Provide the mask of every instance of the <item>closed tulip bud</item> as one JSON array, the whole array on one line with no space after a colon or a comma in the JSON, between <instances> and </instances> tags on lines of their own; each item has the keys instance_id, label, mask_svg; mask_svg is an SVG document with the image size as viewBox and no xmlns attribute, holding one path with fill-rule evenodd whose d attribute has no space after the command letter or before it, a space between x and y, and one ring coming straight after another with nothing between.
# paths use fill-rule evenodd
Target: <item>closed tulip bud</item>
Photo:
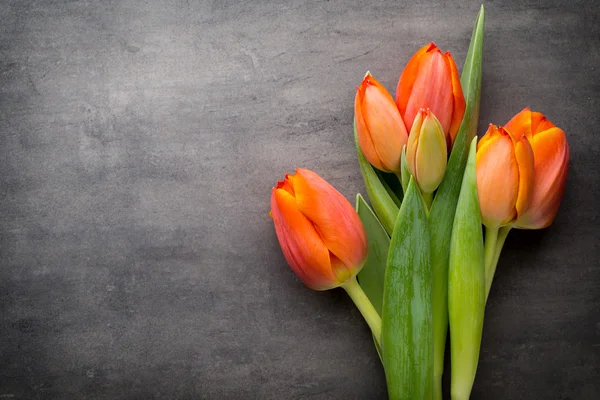
<instances>
[{"instance_id":1,"label":"closed tulip bud","mask_svg":"<svg viewBox=\"0 0 600 400\"><path fill-rule=\"evenodd\" d=\"M277 236L286 260L297 275L308 287L317 290L325 290L340 286L355 276L361 269L366 259L368 250L366 234L362 223L354 208L338 191L314 172L299 168L294 175L288 175L273 188L271 199L271 212Z\"/></svg>"},{"instance_id":2,"label":"closed tulip bud","mask_svg":"<svg viewBox=\"0 0 600 400\"><path fill-rule=\"evenodd\" d=\"M361 84L357 89L354 108L356 129L361 150L365 157L375 168L387 172L400 173L400 159L402 148L407 142L408 135L404 124L393 98L389 93L368 71Z\"/></svg>"},{"instance_id":3,"label":"closed tulip bud","mask_svg":"<svg viewBox=\"0 0 600 400\"><path fill-rule=\"evenodd\" d=\"M490 124L488 131L480 140L477 148L476 169L478 196L484 225L489 228L497 228L511 223L519 219L527 209L530 203L532 191L534 166L534 155L530 144L526 136L513 134L502 127Z\"/></svg>"},{"instance_id":4,"label":"closed tulip bud","mask_svg":"<svg viewBox=\"0 0 600 400\"><path fill-rule=\"evenodd\" d=\"M432 193L437 189L445 173L447 162L447 146L445 136L440 123L434 114L428 109L421 109L417 114L412 126L409 137L406 152L406 158L408 167L421 190L426 195Z\"/></svg>"},{"instance_id":5,"label":"closed tulip bud","mask_svg":"<svg viewBox=\"0 0 600 400\"><path fill-rule=\"evenodd\" d=\"M449 149L451 148L463 118L465 110L465 100L455 62L449 52L443 54L433 42L419 49L410 60L400 76L396 93L396 103L406 127L412 127L415 118L421 108L429 108L435 115L441 124Z\"/></svg>"},{"instance_id":6,"label":"closed tulip bud","mask_svg":"<svg viewBox=\"0 0 600 400\"><path fill-rule=\"evenodd\" d=\"M526 108L512 118L505 128L515 135L526 135L531 145L534 156L534 167L533 190L529 206L515 223L515 227L526 229L540 229L549 226L553 221L556 215L564 193L570 156L570 151L564 131L557 127L542 114L538 112L533 112Z\"/></svg>"}]
</instances>

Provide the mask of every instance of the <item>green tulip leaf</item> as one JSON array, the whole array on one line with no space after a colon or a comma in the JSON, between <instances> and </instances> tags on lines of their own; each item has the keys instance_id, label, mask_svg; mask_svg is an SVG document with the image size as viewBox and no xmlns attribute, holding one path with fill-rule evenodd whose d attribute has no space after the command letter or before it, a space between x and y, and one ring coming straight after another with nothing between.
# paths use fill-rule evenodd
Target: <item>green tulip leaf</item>
<instances>
[{"instance_id":1,"label":"green tulip leaf","mask_svg":"<svg viewBox=\"0 0 600 400\"><path fill-rule=\"evenodd\" d=\"M452 399L469 399L478 364L486 299L483 237L481 217L477 192L476 171L476 137L471 142L469 155L454 220L451 238L448 275L448 306L450 329L451 367L451 391Z\"/></svg>"},{"instance_id":2,"label":"green tulip leaf","mask_svg":"<svg viewBox=\"0 0 600 400\"><path fill-rule=\"evenodd\" d=\"M461 78L461 83L466 102L465 114L457 135L448 163L445 175L436 193L429 215L431 234L431 241L434 245L431 250L431 263L433 274L433 308L434 342L434 378L436 387L435 400L441 400L441 377L443 373L445 345L448 325L447 297L448 285L448 265L452 227L468 154L468 145L476 135L479 116L481 88L482 56L485 12L482 5L476 21Z\"/></svg>"},{"instance_id":3,"label":"green tulip leaf","mask_svg":"<svg viewBox=\"0 0 600 400\"><path fill-rule=\"evenodd\" d=\"M400 208L391 240L384 283L382 319L382 353L388 388L388 393L391 400L406 399L431 399L433 388L432 286L432 276L430 264L430 239L427 213L423 199L414 179L411 177L403 202Z\"/></svg>"},{"instance_id":4,"label":"green tulip leaf","mask_svg":"<svg viewBox=\"0 0 600 400\"><path fill-rule=\"evenodd\" d=\"M368 239L369 253L366 261L358 275L358 280L363 290L375 308L379 315L381 315L383 299L383 291L386 265L387 261L390 238L370 207L368 205L362 196L359 193L356 198L356 210L363 224Z\"/></svg>"}]
</instances>

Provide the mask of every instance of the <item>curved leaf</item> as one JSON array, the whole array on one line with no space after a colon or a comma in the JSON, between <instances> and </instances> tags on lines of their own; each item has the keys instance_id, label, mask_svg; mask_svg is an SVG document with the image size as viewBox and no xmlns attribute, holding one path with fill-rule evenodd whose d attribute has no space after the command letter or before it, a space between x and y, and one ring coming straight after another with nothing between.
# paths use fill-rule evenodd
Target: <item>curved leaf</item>
<instances>
[{"instance_id":1,"label":"curved leaf","mask_svg":"<svg viewBox=\"0 0 600 400\"><path fill-rule=\"evenodd\" d=\"M476 150L476 137L472 142L453 225L449 258L448 291L448 306L450 327L451 367L451 392L453 400L465 400L469 398L477 369L481 340L485 307L485 273L482 224L478 198L475 166Z\"/></svg>"},{"instance_id":2,"label":"curved leaf","mask_svg":"<svg viewBox=\"0 0 600 400\"><path fill-rule=\"evenodd\" d=\"M436 400L441 400L441 377L443 373L445 347L448 324L448 308L447 304L448 278L448 265L452 227L453 222L468 155L468 146L472 138L476 136L480 105L482 64L482 54L485 13L483 5L476 20L468 52L461 77L461 82L466 102L465 114L452 150L444 178L439 187L429 213L429 217L431 228L431 241L434 245L431 250L431 262L433 273L433 307L434 341L434 372L436 388Z\"/></svg>"},{"instance_id":3,"label":"curved leaf","mask_svg":"<svg viewBox=\"0 0 600 400\"><path fill-rule=\"evenodd\" d=\"M386 265L387 261L390 238L377 218L362 196L358 194L356 200L356 210L363 223L368 239L369 253L366 261L358 275L359 282L365 293L377 311L379 315L381 315L383 299L383 291Z\"/></svg>"},{"instance_id":4,"label":"curved leaf","mask_svg":"<svg viewBox=\"0 0 600 400\"><path fill-rule=\"evenodd\" d=\"M430 265L430 240L427 214L424 202L415 181L411 178L392 234L385 276L382 318L382 352L390 400L405 399L431 399L433 387L433 344L432 321L432 275Z\"/></svg>"}]
</instances>

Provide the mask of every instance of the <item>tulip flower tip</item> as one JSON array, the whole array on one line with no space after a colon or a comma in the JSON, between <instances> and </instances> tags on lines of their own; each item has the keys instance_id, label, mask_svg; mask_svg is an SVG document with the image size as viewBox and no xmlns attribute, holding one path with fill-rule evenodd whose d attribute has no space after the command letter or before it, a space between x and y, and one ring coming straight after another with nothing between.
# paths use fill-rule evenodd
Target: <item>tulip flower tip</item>
<instances>
[{"instance_id":1,"label":"tulip flower tip","mask_svg":"<svg viewBox=\"0 0 600 400\"><path fill-rule=\"evenodd\" d=\"M371 76L373 75L369 72L371 71L367 71L363 79L367 79L366 78Z\"/></svg>"}]
</instances>

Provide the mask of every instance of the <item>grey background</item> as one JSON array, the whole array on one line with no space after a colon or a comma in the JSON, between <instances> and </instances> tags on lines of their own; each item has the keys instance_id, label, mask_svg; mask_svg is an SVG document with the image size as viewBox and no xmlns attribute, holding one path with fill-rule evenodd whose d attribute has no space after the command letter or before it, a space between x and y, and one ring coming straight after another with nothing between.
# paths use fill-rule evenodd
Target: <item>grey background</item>
<instances>
[{"instance_id":1,"label":"grey background","mask_svg":"<svg viewBox=\"0 0 600 400\"><path fill-rule=\"evenodd\" d=\"M355 87L368 69L394 93L397 78L411 54L430 40L452 53L461 69L479 6L478 2L226 1L1 1L0 11L0 399L383 399L386 395L384 375L365 323L343 291L313 292L304 287L285 264L268 214L271 186L297 166L314 169L350 199L363 188L351 136ZM555 224L543 231L510 233L487 309L481 359L472 399L594 399L600 397L600 272L598 268L599 94L600 35L598 6L592 1L487 1L480 133L490 121L501 125L526 105L544 113L567 132L572 159L565 197Z\"/></svg>"}]
</instances>

